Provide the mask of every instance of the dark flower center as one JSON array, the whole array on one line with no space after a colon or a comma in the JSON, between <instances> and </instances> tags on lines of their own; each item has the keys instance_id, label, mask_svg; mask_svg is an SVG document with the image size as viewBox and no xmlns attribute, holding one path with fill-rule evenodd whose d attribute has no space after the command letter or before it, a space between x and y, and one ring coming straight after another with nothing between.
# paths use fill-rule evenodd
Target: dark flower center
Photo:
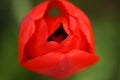
<instances>
[{"instance_id":1,"label":"dark flower center","mask_svg":"<svg viewBox=\"0 0 120 80\"><path fill-rule=\"evenodd\" d=\"M58 43L60 43L67 38L68 34L64 31L63 26L62 22L61 24L60 22L59 28L49 37L48 37L47 41L54 41Z\"/></svg>"}]
</instances>

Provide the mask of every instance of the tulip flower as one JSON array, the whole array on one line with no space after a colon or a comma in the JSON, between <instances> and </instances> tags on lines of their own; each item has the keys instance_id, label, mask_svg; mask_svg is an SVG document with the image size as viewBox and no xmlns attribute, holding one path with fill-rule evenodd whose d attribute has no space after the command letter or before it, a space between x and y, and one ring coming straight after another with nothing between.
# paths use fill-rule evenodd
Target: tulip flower
<instances>
[{"instance_id":1,"label":"tulip flower","mask_svg":"<svg viewBox=\"0 0 120 80\"><path fill-rule=\"evenodd\" d=\"M83 12L83 11L78 8L68 1L66 0L45 0L45 1L39 4L30 11L26 16L22 22L20 26L19 39L18 45L19 47L19 60L20 64L29 70L34 72L40 74L59 79L68 77L69 76L76 73L77 72L85 69L91 66L97 62L98 60L98 56L96 56L94 51L95 51L93 34L90 22L86 15ZM52 16L48 14L54 6L59 11L60 15L56 16Z\"/></svg>"}]
</instances>

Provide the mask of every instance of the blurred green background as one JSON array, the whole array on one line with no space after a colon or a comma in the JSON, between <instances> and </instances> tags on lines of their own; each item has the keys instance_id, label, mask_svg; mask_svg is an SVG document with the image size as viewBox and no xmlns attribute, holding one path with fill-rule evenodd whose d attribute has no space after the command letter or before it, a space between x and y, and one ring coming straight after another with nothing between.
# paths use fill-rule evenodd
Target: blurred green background
<instances>
[{"instance_id":1,"label":"blurred green background","mask_svg":"<svg viewBox=\"0 0 120 80\"><path fill-rule=\"evenodd\" d=\"M120 48L120 9L120 0L70 0L71 2L82 9L89 17L91 21L93 28L95 38L96 46L96 54L100 56L100 60L97 64L82 72L76 73L78 74L73 75L67 79L65 80L120 80ZM19 25L21 21L26 14L31 8L43 0L1 0L0 3L0 80L52 80L52 79L45 76L35 74L25 69L19 65L18 61L17 42Z\"/></svg>"}]
</instances>

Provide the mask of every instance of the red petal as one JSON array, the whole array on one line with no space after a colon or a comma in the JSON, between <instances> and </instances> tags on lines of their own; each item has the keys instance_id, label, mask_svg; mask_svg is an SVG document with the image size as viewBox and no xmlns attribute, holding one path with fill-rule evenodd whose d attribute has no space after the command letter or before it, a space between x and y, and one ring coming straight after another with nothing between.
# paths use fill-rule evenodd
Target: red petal
<instances>
[{"instance_id":1,"label":"red petal","mask_svg":"<svg viewBox=\"0 0 120 80\"><path fill-rule=\"evenodd\" d=\"M78 24L76 19L70 16L69 17L69 25L65 26L64 26L64 30L67 31L69 28L69 30L68 34L69 32L68 36L69 35L65 40L61 42L60 47L58 50L63 52L67 52L72 49L75 49L87 51L90 52L88 51L89 47L90 47L86 38L82 31L79 29ZM63 21L63 25L65 24Z\"/></svg>"},{"instance_id":2,"label":"red petal","mask_svg":"<svg viewBox=\"0 0 120 80\"><path fill-rule=\"evenodd\" d=\"M30 60L26 63L23 65L27 68L31 70L40 74L42 74L50 76L56 78L63 78L67 77L72 74L79 71L80 70L84 69L94 64L98 59L98 57L94 55L88 54L88 53L83 51L73 50L74 51L70 51L69 53L63 55L63 54L58 52L54 52L47 54L43 56L40 56L31 60Z\"/></svg>"},{"instance_id":3,"label":"red petal","mask_svg":"<svg viewBox=\"0 0 120 80\"><path fill-rule=\"evenodd\" d=\"M46 2L43 2L39 4L31 10L27 16L29 16L33 18L35 20L39 19L43 17L45 13L49 3L51 2L48 1L44 1Z\"/></svg>"},{"instance_id":4,"label":"red petal","mask_svg":"<svg viewBox=\"0 0 120 80\"><path fill-rule=\"evenodd\" d=\"M79 28L81 28L81 29L84 33L86 36L89 43L91 47L89 48L91 48L90 51L92 53L94 53L94 45L95 47L94 40L93 33L91 25L87 17L82 11L78 9L78 13L82 15L78 15L80 16L77 18L79 25L79 26L83 26ZM79 19L82 18L81 20Z\"/></svg>"},{"instance_id":5,"label":"red petal","mask_svg":"<svg viewBox=\"0 0 120 80\"><path fill-rule=\"evenodd\" d=\"M55 32L53 31L56 31L59 26L61 19L61 17L45 17L45 20L47 24L48 28L49 31L47 32L49 32L48 35L49 36Z\"/></svg>"},{"instance_id":6,"label":"red petal","mask_svg":"<svg viewBox=\"0 0 120 80\"><path fill-rule=\"evenodd\" d=\"M29 17L28 17L25 19L24 20L21 24L20 28L19 39L18 43L19 45L19 57L20 63L24 62L26 58L26 55L24 53L24 48L30 37L31 37L35 30L35 26L33 20Z\"/></svg>"},{"instance_id":7,"label":"red petal","mask_svg":"<svg viewBox=\"0 0 120 80\"><path fill-rule=\"evenodd\" d=\"M27 15L22 22L20 26L19 40L18 44L19 42L19 57L20 63L22 63L26 60L26 56L28 55L24 54L24 48L30 37L31 37L35 30L35 26L34 21L35 20L39 18L40 20L41 16L42 18L48 5L49 1L45 1L47 2L44 2L40 4L31 10L32 11L28 14Z\"/></svg>"},{"instance_id":8,"label":"red petal","mask_svg":"<svg viewBox=\"0 0 120 80\"><path fill-rule=\"evenodd\" d=\"M50 54L48 53L54 51L59 48L60 45L56 42L52 41L51 42L47 42L41 47L37 48L37 50L35 52L36 55L32 54L35 56L41 56L46 54ZM32 55L32 57L33 57L33 56Z\"/></svg>"},{"instance_id":9,"label":"red petal","mask_svg":"<svg viewBox=\"0 0 120 80\"><path fill-rule=\"evenodd\" d=\"M59 48L60 49L56 50L64 53L69 51L70 50L75 49L79 49L80 46L79 41L77 37L73 35L69 35L63 42L62 41Z\"/></svg>"},{"instance_id":10,"label":"red petal","mask_svg":"<svg viewBox=\"0 0 120 80\"><path fill-rule=\"evenodd\" d=\"M43 54L45 52L41 53L37 53L38 50L43 47L46 42L46 40L48 36L48 28L46 23L44 19L40 19L40 20L35 21L36 25L35 28L35 32L26 45L25 49L26 51L25 55L26 54L28 54L28 56L32 58L39 55L39 54Z\"/></svg>"},{"instance_id":11,"label":"red petal","mask_svg":"<svg viewBox=\"0 0 120 80\"><path fill-rule=\"evenodd\" d=\"M69 18L68 16L62 16L62 20L61 21L63 25L63 27L65 31L69 36L70 34L71 36L72 32L70 28L69 21L68 17Z\"/></svg>"},{"instance_id":12,"label":"red petal","mask_svg":"<svg viewBox=\"0 0 120 80\"><path fill-rule=\"evenodd\" d=\"M88 18L86 16L82 11L82 10L79 9L69 2L65 1L61 1L61 2L65 8L69 15L74 16L72 17L76 18L76 21L77 19L79 26L78 24L79 27L83 32L87 38L88 41L91 47L92 47L91 52L92 53L94 53L94 44L93 33L91 27L91 25Z\"/></svg>"},{"instance_id":13,"label":"red petal","mask_svg":"<svg viewBox=\"0 0 120 80\"><path fill-rule=\"evenodd\" d=\"M37 73L46 75L51 76L52 76L56 77L54 76L56 71L53 70L60 62L62 60L63 56L62 54L58 52L59 53L52 52L50 53L49 53L43 56L40 56L28 61L24 64L24 68L25 67L30 70L34 72L38 72ZM58 67L57 70L59 70Z\"/></svg>"},{"instance_id":14,"label":"red petal","mask_svg":"<svg viewBox=\"0 0 120 80\"><path fill-rule=\"evenodd\" d=\"M69 17L69 26L73 34L73 35L77 37L76 41L79 41L78 45L79 43L79 49L82 50L88 51L85 49L89 48L88 40L87 39L82 31L82 29L81 31L78 25L80 24L78 24L76 19L74 17L70 16ZM75 42L75 41L74 40L74 42Z\"/></svg>"},{"instance_id":15,"label":"red petal","mask_svg":"<svg viewBox=\"0 0 120 80\"><path fill-rule=\"evenodd\" d=\"M69 75L82 70L94 64L98 61L98 57L94 55L88 53L84 51L74 50L72 51L70 51L67 55L69 63L69 71L66 73Z\"/></svg>"}]
</instances>

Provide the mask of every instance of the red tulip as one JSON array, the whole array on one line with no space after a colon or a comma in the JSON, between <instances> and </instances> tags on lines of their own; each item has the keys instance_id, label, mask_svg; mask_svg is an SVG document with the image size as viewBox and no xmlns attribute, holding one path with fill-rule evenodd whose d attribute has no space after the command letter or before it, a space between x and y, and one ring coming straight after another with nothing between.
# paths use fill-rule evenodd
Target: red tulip
<instances>
[{"instance_id":1,"label":"red tulip","mask_svg":"<svg viewBox=\"0 0 120 80\"><path fill-rule=\"evenodd\" d=\"M39 4L29 12L22 22L20 26L19 41L19 60L21 65L30 70L37 73L49 76L55 78L64 78L69 76L90 66L94 64L98 61L98 57L94 54L94 44L93 33L91 28L91 24L86 16L82 11L66 0L46 0L46 1ZM53 7L55 7L59 10L60 14L59 16L51 16L48 14Z\"/></svg>"}]
</instances>

